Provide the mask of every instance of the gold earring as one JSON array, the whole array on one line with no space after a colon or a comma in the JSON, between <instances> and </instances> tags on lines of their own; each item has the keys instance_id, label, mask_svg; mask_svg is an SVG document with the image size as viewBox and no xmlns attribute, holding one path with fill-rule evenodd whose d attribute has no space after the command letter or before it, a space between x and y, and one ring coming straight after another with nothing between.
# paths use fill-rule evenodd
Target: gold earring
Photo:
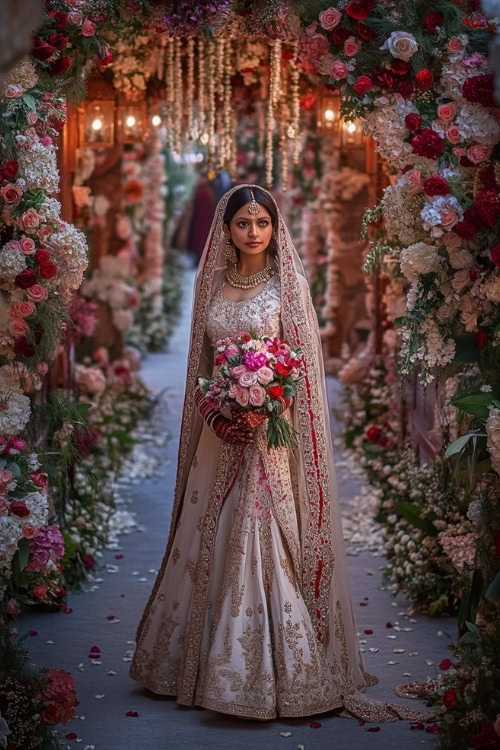
<instances>
[{"instance_id":1,"label":"gold earring","mask_svg":"<svg viewBox=\"0 0 500 750\"><path fill-rule=\"evenodd\" d=\"M234 245L232 243L230 238L228 238L225 244L224 249L224 255L226 262L227 267L228 266L237 264L238 259Z\"/></svg>"}]
</instances>

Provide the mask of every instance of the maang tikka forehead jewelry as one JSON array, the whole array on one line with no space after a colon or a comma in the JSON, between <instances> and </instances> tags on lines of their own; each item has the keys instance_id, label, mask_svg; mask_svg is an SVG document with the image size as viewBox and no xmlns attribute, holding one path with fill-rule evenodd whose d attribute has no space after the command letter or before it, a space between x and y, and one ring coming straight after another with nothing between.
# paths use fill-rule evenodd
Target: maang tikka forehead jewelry
<instances>
[{"instance_id":1,"label":"maang tikka forehead jewelry","mask_svg":"<svg viewBox=\"0 0 500 750\"><path fill-rule=\"evenodd\" d=\"M257 215L260 211L260 206L256 201L252 190L250 189L249 191L252 199L248 206L248 213L251 215Z\"/></svg>"}]
</instances>

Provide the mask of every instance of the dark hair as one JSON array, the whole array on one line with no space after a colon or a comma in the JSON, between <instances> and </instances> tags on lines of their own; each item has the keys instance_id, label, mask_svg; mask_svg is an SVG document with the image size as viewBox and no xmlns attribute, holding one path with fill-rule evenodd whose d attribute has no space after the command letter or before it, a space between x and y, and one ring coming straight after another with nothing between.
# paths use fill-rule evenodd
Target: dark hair
<instances>
[{"instance_id":1,"label":"dark hair","mask_svg":"<svg viewBox=\"0 0 500 750\"><path fill-rule=\"evenodd\" d=\"M275 203L269 194L259 187L250 188L246 187L242 187L234 192L229 199L225 211L223 221L229 227L231 220L240 208L254 199L267 210L270 216L273 229L273 235L268 247L268 251L272 259L277 259L278 255L278 245L274 233L277 229L278 225L278 215ZM236 252L239 252L236 247Z\"/></svg>"}]
</instances>

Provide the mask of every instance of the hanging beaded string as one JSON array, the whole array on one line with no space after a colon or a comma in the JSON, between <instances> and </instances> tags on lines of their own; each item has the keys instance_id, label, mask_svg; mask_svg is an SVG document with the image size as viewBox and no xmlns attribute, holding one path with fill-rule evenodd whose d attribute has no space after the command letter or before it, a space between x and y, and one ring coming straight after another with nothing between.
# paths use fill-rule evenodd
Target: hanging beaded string
<instances>
[{"instance_id":1,"label":"hanging beaded string","mask_svg":"<svg viewBox=\"0 0 500 750\"><path fill-rule=\"evenodd\" d=\"M174 64L175 72L175 80L174 84L175 98L174 120L175 142L175 150L178 154L182 152L183 118L183 86L182 63L182 41L180 37L175 37L175 60Z\"/></svg>"},{"instance_id":2,"label":"hanging beaded string","mask_svg":"<svg viewBox=\"0 0 500 750\"><path fill-rule=\"evenodd\" d=\"M214 43L211 39L207 44L208 72L208 167L209 173L213 171L214 167L215 147L216 146L215 139L215 64Z\"/></svg>"},{"instance_id":3,"label":"hanging beaded string","mask_svg":"<svg viewBox=\"0 0 500 750\"><path fill-rule=\"evenodd\" d=\"M270 83L268 99L267 119L266 124L266 183L268 187L272 187L273 177L273 137L275 120L274 116L280 93L281 52L281 40L273 40L271 43L271 60Z\"/></svg>"},{"instance_id":4,"label":"hanging beaded string","mask_svg":"<svg viewBox=\"0 0 500 750\"><path fill-rule=\"evenodd\" d=\"M186 91L186 105L187 127L187 136L189 141L194 141L194 129L193 125L194 119L193 115L194 83L194 40L191 36L187 41L187 68Z\"/></svg>"},{"instance_id":5,"label":"hanging beaded string","mask_svg":"<svg viewBox=\"0 0 500 750\"><path fill-rule=\"evenodd\" d=\"M222 101L224 94L224 73L225 67L224 63L225 59L225 49L226 41L223 36L217 37L215 42L216 46L216 67L215 71L216 79L216 93L220 100Z\"/></svg>"},{"instance_id":6,"label":"hanging beaded string","mask_svg":"<svg viewBox=\"0 0 500 750\"><path fill-rule=\"evenodd\" d=\"M288 185L288 171L289 167L288 150L288 131L290 115L290 109L288 99L288 69L287 67L281 72L280 87L279 118L279 143L281 162L281 185L283 192L286 192Z\"/></svg>"},{"instance_id":7,"label":"hanging beaded string","mask_svg":"<svg viewBox=\"0 0 500 750\"><path fill-rule=\"evenodd\" d=\"M232 71L232 63L233 65L232 53L233 49L231 36L226 41L224 73L224 78L223 82L224 86L224 118L223 141L223 146L222 150L224 154L223 164L225 168L229 167L232 157L233 146L232 123L232 89L231 85Z\"/></svg>"},{"instance_id":8,"label":"hanging beaded string","mask_svg":"<svg viewBox=\"0 0 500 750\"><path fill-rule=\"evenodd\" d=\"M289 60L290 80L290 103L291 119L288 131L288 136L293 142L293 163L296 167L299 161L300 153L300 100L299 91L300 75L297 62L298 48L298 41L291 42L293 57Z\"/></svg>"},{"instance_id":9,"label":"hanging beaded string","mask_svg":"<svg viewBox=\"0 0 500 750\"><path fill-rule=\"evenodd\" d=\"M197 44L198 62L198 136L199 140L205 133L205 121L206 117L205 106L206 74L205 67L205 41L200 37Z\"/></svg>"},{"instance_id":10,"label":"hanging beaded string","mask_svg":"<svg viewBox=\"0 0 500 750\"><path fill-rule=\"evenodd\" d=\"M166 120L167 144L170 149L174 147L173 128L174 94L174 41L172 37L167 38L166 59L166 105Z\"/></svg>"}]
</instances>

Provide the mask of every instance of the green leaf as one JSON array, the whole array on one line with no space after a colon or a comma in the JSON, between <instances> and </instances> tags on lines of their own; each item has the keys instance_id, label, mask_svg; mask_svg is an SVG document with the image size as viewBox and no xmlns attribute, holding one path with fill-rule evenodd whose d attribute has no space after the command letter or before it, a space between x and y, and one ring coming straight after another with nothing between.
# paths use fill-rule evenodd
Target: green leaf
<instances>
[{"instance_id":1,"label":"green leaf","mask_svg":"<svg viewBox=\"0 0 500 750\"><path fill-rule=\"evenodd\" d=\"M425 518L420 518L419 510L416 505L410 502L400 501L395 504L395 510L407 521L412 525L421 530L426 534L430 536L434 536L437 535L437 531L432 522Z\"/></svg>"},{"instance_id":2,"label":"green leaf","mask_svg":"<svg viewBox=\"0 0 500 750\"><path fill-rule=\"evenodd\" d=\"M456 349L455 360L461 362L478 362L480 351L476 345L474 335L467 335L465 336L460 336L455 338Z\"/></svg>"},{"instance_id":3,"label":"green leaf","mask_svg":"<svg viewBox=\"0 0 500 750\"><path fill-rule=\"evenodd\" d=\"M483 421L487 420L489 414L489 410L488 406L491 400L491 395L488 393L479 392L460 397L452 400L451 403L460 410L477 417Z\"/></svg>"},{"instance_id":4,"label":"green leaf","mask_svg":"<svg viewBox=\"0 0 500 750\"><path fill-rule=\"evenodd\" d=\"M18 544L18 563L20 571L24 570L28 562L29 556L29 540L23 537Z\"/></svg>"},{"instance_id":5,"label":"green leaf","mask_svg":"<svg viewBox=\"0 0 500 750\"><path fill-rule=\"evenodd\" d=\"M30 94L29 93L25 93L22 97L23 100L30 110L35 111L36 111L37 107L36 101L34 97Z\"/></svg>"},{"instance_id":6,"label":"green leaf","mask_svg":"<svg viewBox=\"0 0 500 750\"><path fill-rule=\"evenodd\" d=\"M500 604L500 569L496 574L493 580L490 584L485 594L485 598L492 602L496 604Z\"/></svg>"},{"instance_id":7,"label":"green leaf","mask_svg":"<svg viewBox=\"0 0 500 750\"><path fill-rule=\"evenodd\" d=\"M463 597L460 604L458 615L458 624L460 629L463 629L464 625L468 626L469 631L479 633L476 627L468 620L474 619L480 602L483 585L483 580L481 572L476 569L473 574L471 583L469 589ZM477 630L471 630L472 627Z\"/></svg>"},{"instance_id":8,"label":"green leaf","mask_svg":"<svg viewBox=\"0 0 500 750\"><path fill-rule=\"evenodd\" d=\"M445 457L449 457L458 453L460 453L474 435L474 433L469 433L460 437L448 446L444 454Z\"/></svg>"}]
</instances>

